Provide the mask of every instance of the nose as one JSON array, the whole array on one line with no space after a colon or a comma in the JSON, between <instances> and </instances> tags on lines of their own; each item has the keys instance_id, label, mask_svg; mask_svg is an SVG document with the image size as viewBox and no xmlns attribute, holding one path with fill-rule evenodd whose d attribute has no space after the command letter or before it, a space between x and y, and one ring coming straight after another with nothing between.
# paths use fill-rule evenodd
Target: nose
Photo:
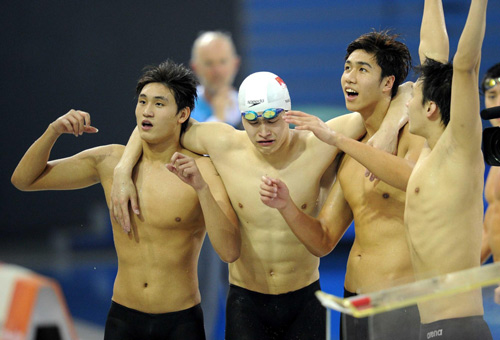
<instances>
[{"instance_id":1,"label":"nose","mask_svg":"<svg viewBox=\"0 0 500 340\"><path fill-rule=\"evenodd\" d=\"M355 83L356 79L355 71L353 70L349 71L345 71L344 74L344 78L347 83Z\"/></svg>"},{"instance_id":2,"label":"nose","mask_svg":"<svg viewBox=\"0 0 500 340\"><path fill-rule=\"evenodd\" d=\"M150 105L146 105L144 108L143 116L146 117L152 117L154 114L152 109Z\"/></svg>"},{"instance_id":3,"label":"nose","mask_svg":"<svg viewBox=\"0 0 500 340\"><path fill-rule=\"evenodd\" d=\"M264 122L261 122L258 132L261 137L265 137L269 136L271 132L267 126L268 125Z\"/></svg>"}]
</instances>

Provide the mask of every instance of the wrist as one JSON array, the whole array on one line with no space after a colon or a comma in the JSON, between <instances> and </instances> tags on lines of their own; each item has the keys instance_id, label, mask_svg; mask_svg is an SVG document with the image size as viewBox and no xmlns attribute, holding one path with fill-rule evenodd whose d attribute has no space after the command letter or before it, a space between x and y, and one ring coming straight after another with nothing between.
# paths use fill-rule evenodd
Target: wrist
<instances>
[{"instance_id":1,"label":"wrist","mask_svg":"<svg viewBox=\"0 0 500 340\"><path fill-rule=\"evenodd\" d=\"M133 167L122 164L118 164L114 169L114 174L113 172L114 178L116 178L121 176L129 178L131 177Z\"/></svg>"},{"instance_id":2,"label":"wrist","mask_svg":"<svg viewBox=\"0 0 500 340\"><path fill-rule=\"evenodd\" d=\"M204 183L194 188L198 195L209 194L210 192L209 187L205 181Z\"/></svg>"},{"instance_id":3,"label":"wrist","mask_svg":"<svg viewBox=\"0 0 500 340\"><path fill-rule=\"evenodd\" d=\"M290 198L285 201L285 205L283 207L279 208L276 209L284 216L288 215L289 216L294 213L294 209L295 205L291 198Z\"/></svg>"},{"instance_id":4,"label":"wrist","mask_svg":"<svg viewBox=\"0 0 500 340\"><path fill-rule=\"evenodd\" d=\"M49 136L53 137L58 138L62 133L58 131L54 125L54 123L51 123L47 129L46 132Z\"/></svg>"}]
</instances>

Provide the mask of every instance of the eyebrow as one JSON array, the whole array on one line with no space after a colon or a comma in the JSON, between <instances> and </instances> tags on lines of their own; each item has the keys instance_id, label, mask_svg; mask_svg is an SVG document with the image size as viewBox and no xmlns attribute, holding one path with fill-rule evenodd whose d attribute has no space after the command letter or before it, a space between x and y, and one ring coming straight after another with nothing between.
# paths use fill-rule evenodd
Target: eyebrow
<instances>
[{"instance_id":1,"label":"eyebrow","mask_svg":"<svg viewBox=\"0 0 500 340\"><path fill-rule=\"evenodd\" d=\"M373 67L369 63L361 61L357 61L356 64L359 66L367 66L372 69ZM352 64L352 63L349 59L348 61L347 59L346 64Z\"/></svg>"},{"instance_id":2,"label":"eyebrow","mask_svg":"<svg viewBox=\"0 0 500 340\"><path fill-rule=\"evenodd\" d=\"M168 101L168 99L166 97L162 96L156 96L152 98L156 99L160 99L161 100ZM147 98L148 97L144 94L140 94L139 97Z\"/></svg>"}]
</instances>

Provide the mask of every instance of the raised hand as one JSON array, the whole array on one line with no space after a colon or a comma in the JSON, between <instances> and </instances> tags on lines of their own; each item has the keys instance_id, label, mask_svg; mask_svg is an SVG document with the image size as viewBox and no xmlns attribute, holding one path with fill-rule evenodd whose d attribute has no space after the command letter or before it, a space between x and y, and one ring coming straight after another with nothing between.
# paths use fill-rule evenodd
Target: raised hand
<instances>
[{"instance_id":1,"label":"raised hand","mask_svg":"<svg viewBox=\"0 0 500 340\"><path fill-rule=\"evenodd\" d=\"M284 209L291 201L289 191L285 183L278 179L273 179L266 176L262 176L261 181L260 189L259 194L260 192L261 201L266 205L272 208L280 209Z\"/></svg>"},{"instance_id":2,"label":"raised hand","mask_svg":"<svg viewBox=\"0 0 500 340\"><path fill-rule=\"evenodd\" d=\"M178 176L182 181L190 185L197 191L201 190L207 185L200 172L198 168L194 159L179 152L175 152L171 159L170 163L166 165L167 169Z\"/></svg>"},{"instance_id":3,"label":"raised hand","mask_svg":"<svg viewBox=\"0 0 500 340\"><path fill-rule=\"evenodd\" d=\"M300 130L307 130L313 132L316 137L322 141L328 144L336 146L337 136L336 132L331 130L321 119L313 115L308 114L300 111L289 111L284 113L283 118L286 122L295 125L295 129Z\"/></svg>"},{"instance_id":4,"label":"raised hand","mask_svg":"<svg viewBox=\"0 0 500 340\"><path fill-rule=\"evenodd\" d=\"M58 135L65 133L72 134L77 137L85 133L97 133L99 130L91 126L90 114L86 112L72 109L69 112L62 116L52 123L50 125Z\"/></svg>"}]
</instances>

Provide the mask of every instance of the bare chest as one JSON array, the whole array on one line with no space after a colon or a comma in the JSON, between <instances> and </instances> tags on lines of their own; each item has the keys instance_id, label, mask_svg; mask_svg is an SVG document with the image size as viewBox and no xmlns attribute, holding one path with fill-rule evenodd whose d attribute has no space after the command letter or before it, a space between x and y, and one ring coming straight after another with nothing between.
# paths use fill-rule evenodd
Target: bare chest
<instances>
[{"instance_id":1,"label":"bare chest","mask_svg":"<svg viewBox=\"0 0 500 340\"><path fill-rule=\"evenodd\" d=\"M202 213L198 198L196 193L192 187L186 184L165 169L165 171L150 172L138 171L135 180L137 189L138 201L141 211L141 215L138 222L149 225L155 228L185 228L191 226L200 222L202 218Z\"/></svg>"},{"instance_id":2,"label":"bare chest","mask_svg":"<svg viewBox=\"0 0 500 340\"><path fill-rule=\"evenodd\" d=\"M358 209L363 209L368 207L371 209L384 209L388 210L393 209L402 210L405 203L405 193L379 180L370 181L366 174L366 168L349 156L345 156L338 173L338 177L346 200L355 214Z\"/></svg>"}]
</instances>

